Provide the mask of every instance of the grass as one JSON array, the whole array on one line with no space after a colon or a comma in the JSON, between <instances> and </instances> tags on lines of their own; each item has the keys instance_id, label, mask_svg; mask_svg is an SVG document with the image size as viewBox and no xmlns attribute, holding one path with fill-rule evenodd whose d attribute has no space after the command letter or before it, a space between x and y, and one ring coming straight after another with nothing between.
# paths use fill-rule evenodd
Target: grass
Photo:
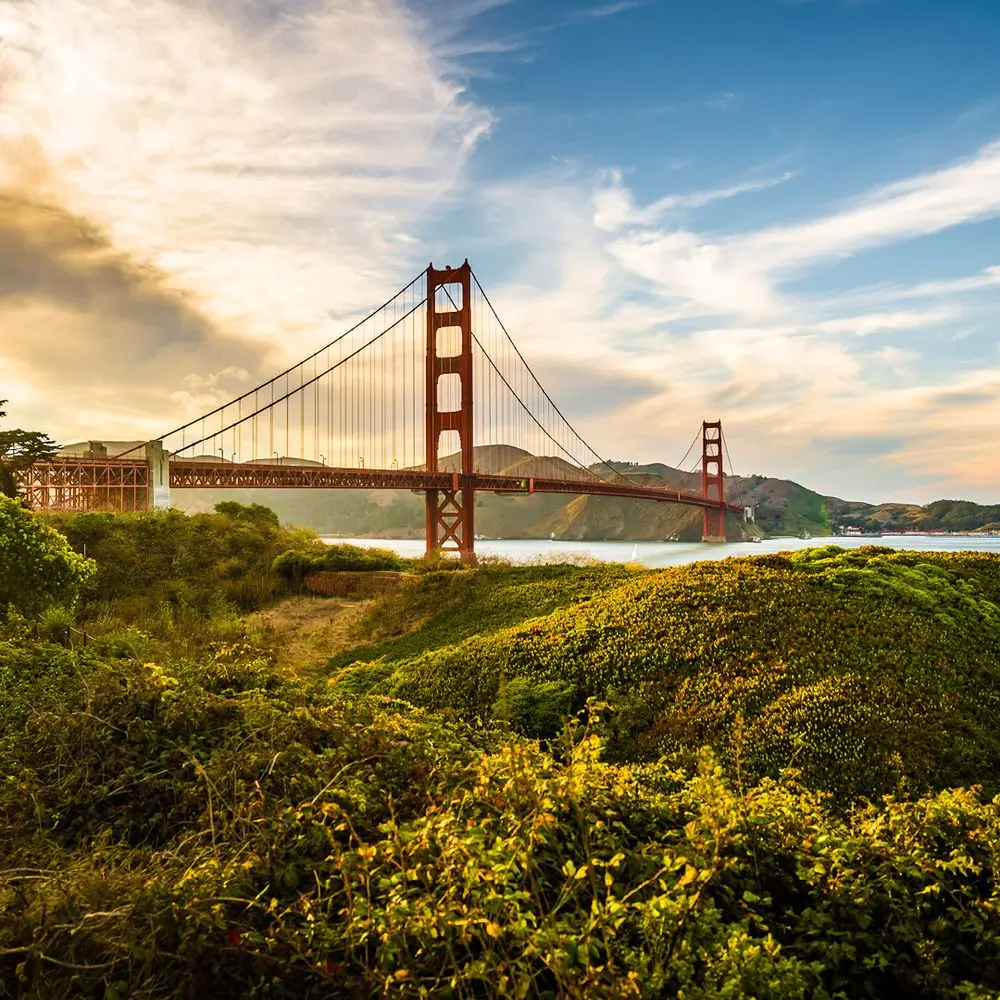
<instances>
[{"instance_id":1,"label":"grass","mask_svg":"<svg viewBox=\"0 0 1000 1000\"><path fill-rule=\"evenodd\" d=\"M330 658L329 667L334 670L357 663L374 661L397 662L441 647L453 645L475 635L487 635L574 603L583 603L643 571L612 564L591 566L561 565L513 566L487 563L476 571L454 571L424 574L417 586L396 591L375 600L358 623L357 634L363 642Z\"/></svg>"},{"instance_id":2,"label":"grass","mask_svg":"<svg viewBox=\"0 0 1000 1000\"><path fill-rule=\"evenodd\" d=\"M295 596L245 618L245 629L263 645L272 650L276 667L294 676L308 676L324 670L332 653L355 644L360 620L370 608L372 602L308 596Z\"/></svg>"}]
</instances>

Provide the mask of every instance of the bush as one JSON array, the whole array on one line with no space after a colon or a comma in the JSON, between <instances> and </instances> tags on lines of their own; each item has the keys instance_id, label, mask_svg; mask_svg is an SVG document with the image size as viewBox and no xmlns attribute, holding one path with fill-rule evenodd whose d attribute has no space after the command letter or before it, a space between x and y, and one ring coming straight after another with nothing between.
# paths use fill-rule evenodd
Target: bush
<instances>
[{"instance_id":1,"label":"bush","mask_svg":"<svg viewBox=\"0 0 1000 1000\"><path fill-rule=\"evenodd\" d=\"M11 605L23 614L36 615L51 605L58 604L69 607L75 603L81 589L96 571L96 563L74 552L64 537L14 499L0 495L0 609Z\"/></svg>"},{"instance_id":2,"label":"bush","mask_svg":"<svg viewBox=\"0 0 1000 1000\"><path fill-rule=\"evenodd\" d=\"M859 997L944 1000L996 997L1000 991L1000 804L973 788L907 794L845 806L846 798L879 792L902 776L915 785L996 771L996 639L993 600L1000 592L1000 560L831 552L783 563L740 561L629 578L619 569L498 568L476 573L430 574L374 611L423 626L380 644L386 655L345 669L342 687L286 676L252 635L202 643L178 659L160 657L149 635L128 624L78 652L31 638L31 625L14 611L0 629L0 993L41 1000L93 997L256 997L655 998L801 1000ZM496 713L533 738L552 736L590 690L614 690L613 707L599 722L608 739L572 718L556 757L541 744L366 691L402 687L416 701L419 680L442 708ZM182 621L202 594L197 580L165 575L157 598ZM697 747L702 733L718 744L719 757ZM432 649L446 635L457 645Z\"/></svg>"},{"instance_id":3,"label":"bush","mask_svg":"<svg viewBox=\"0 0 1000 1000\"><path fill-rule=\"evenodd\" d=\"M1000 987L1000 919L995 905L1000 854L1000 804L963 790L843 812L790 777L738 787L706 753L689 769L603 763L601 741L584 733L560 761L537 748L369 700L321 702L289 682L266 692L253 649L218 649L214 665L167 668L153 664L84 662L82 676L47 662L35 674L40 697L32 708L0 716L0 845L6 865L0 880L0 978L27 1000L111 995L296 997L580 997L805 998L873 996L916 1000L994 995Z\"/></svg>"},{"instance_id":4,"label":"bush","mask_svg":"<svg viewBox=\"0 0 1000 1000\"><path fill-rule=\"evenodd\" d=\"M201 616L219 612L220 600L247 612L262 607L282 591L282 582L270 568L276 556L287 549L303 546L314 534L280 528L268 507L235 505L237 513L185 515L178 511L121 514L99 513L49 515L48 522L67 537L72 547L93 557L97 568L82 592L89 605L106 602L118 606L121 618L135 621L156 619L161 603L168 603L173 612L188 607Z\"/></svg>"},{"instance_id":5,"label":"bush","mask_svg":"<svg viewBox=\"0 0 1000 1000\"><path fill-rule=\"evenodd\" d=\"M242 521L264 525L277 529L280 523L277 513L267 506L256 503L246 505L233 501L223 501L214 506L215 512L236 521Z\"/></svg>"},{"instance_id":6,"label":"bush","mask_svg":"<svg viewBox=\"0 0 1000 1000\"><path fill-rule=\"evenodd\" d=\"M735 766L737 721L745 718L741 763L750 779L776 775L789 764L802 769L811 785L833 791L844 800L893 791L903 777L924 790L976 783L1000 792L1000 737L994 721L1000 706L1000 609L992 598L1000 595L1000 557L900 553L874 549L844 551L831 546L777 560L735 559L643 574L619 587L530 621L435 648L416 648L371 690L423 706L459 712L469 719L510 710L500 690L516 679L571 685L582 698L608 699L614 711L604 729L610 754L623 761L687 758L708 743L728 765ZM389 643L372 651L384 655Z\"/></svg>"},{"instance_id":7,"label":"bush","mask_svg":"<svg viewBox=\"0 0 1000 1000\"><path fill-rule=\"evenodd\" d=\"M39 630L41 635L49 641L65 646L69 646L71 634L75 619L71 611L59 605L51 605L42 612L39 617Z\"/></svg>"},{"instance_id":8,"label":"bush","mask_svg":"<svg viewBox=\"0 0 1000 1000\"><path fill-rule=\"evenodd\" d=\"M525 677L514 677L501 685L499 696L492 709L494 715L508 723L514 731L523 736L536 739L551 738L557 736L572 713L579 707L574 685L559 681L547 681L537 682Z\"/></svg>"},{"instance_id":9,"label":"bush","mask_svg":"<svg viewBox=\"0 0 1000 1000\"><path fill-rule=\"evenodd\" d=\"M473 636L485 636L575 603L584 603L635 576L617 564L578 565L508 565L485 562L473 572L423 572L415 586L397 589L377 599L361 619L359 632L371 645L345 651L330 660L332 670L362 660L403 661L427 651L447 647Z\"/></svg>"},{"instance_id":10,"label":"bush","mask_svg":"<svg viewBox=\"0 0 1000 1000\"><path fill-rule=\"evenodd\" d=\"M316 572L337 572L350 571L354 572L385 571L403 572L411 568L411 563L389 549L360 547L348 544L339 544L286 551L280 554L272 564L273 571L295 588L301 588L306 575Z\"/></svg>"}]
</instances>

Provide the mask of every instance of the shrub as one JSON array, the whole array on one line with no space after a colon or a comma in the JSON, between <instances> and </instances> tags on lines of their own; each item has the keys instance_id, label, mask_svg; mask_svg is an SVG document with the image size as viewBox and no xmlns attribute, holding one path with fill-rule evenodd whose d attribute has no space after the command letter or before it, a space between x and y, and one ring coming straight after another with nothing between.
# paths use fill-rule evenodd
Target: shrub
<instances>
[{"instance_id":1,"label":"shrub","mask_svg":"<svg viewBox=\"0 0 1000 1000\"><path fill-rule=\"evenodd\" d=\"M1000 806L964 789L843 812L790 777L737 788L706 753L689 769L603 763L601 741L587 734L559 761L530 744L510 742L370 700L313 704L295 688L211 692L193 667L182 674L153 664L90 665L82 683L64 679L61 704L47 698L34 714L0 730L0 843L7 866L0 881L0 976L28 1000L110 995L324 997L582 997L803 998L874 996L915 1000L994 995L1000 984L996 872L1000 863Z\"/></svg>"},{"instance_id":2,"label":"shrub","mask_svg":"<svg viewBox=\"0 0 1000 1000\"><path fill-rule=\"evenodd\" d=\"M48 640L64 646L70 646L71 631L76 620L71 611L59 605L51 605L39 615L39 630L42 636Z\"/></svg>"},{"instance_id":3,"label":"shrub","mask_svg":"<svg viewBox=\"0 0 1000 1000\"><path fill-rule=\"evenodd\" d=\"M28 622L13 612L0 633L0 994L32 1000L90 997L257 997L654 998L800 1000L845 997L951 1000L1000 994L1000 804L973 788L891 796L844 807L845 798L881 792L901 774L916 785L996 771L996 639L992 595L1000 594L1000 559L920 557L872 552L763 564L750 560L639 576L619 587L621 569L516 568L424 576L400 605L380 604L404 621L428 619L415 633L385 641L386 656L346 668L342 687L285 676L252 637L203 642L179 660L159 659L149 636L130 625L77 652L31 638ZM420 682L442 708L501 715L533 738L552 734L590 690L613 690L606 739L578 724L553 756L540 744L364 691L397 688L416 701ZM180 575L156 598L185 622L200 588ZM444 635L467 640L436 651L428 645ZM720 756L698 748L707 733Z\"/></svg>"},{"instance_id":4,"label":"shrub","mask_svg":"<svg viewBox=\"0 0 1000 1000\"><path fill-rule=\"evenodd\" d=\"M277 556L272 565L273 571L295 588L301 588L306 574L323 571L331 572L346 571L362 572L375 571L392 571L401 572L410 568L409 562L389 549L360 547L348 544L339 544L286 551Z\"/></svg>"},{"instance_id":5,"label":"shrub","mask_svg":"<svg viewBox=\"0 0 1000 1000\"><path fill-rule=\"evenodd\" d=\"M124 659L139 660L148 654L151 646L151 638L148 633L130 625L123 629L104 635L97 646L105 656L111 659Z\"/></svg>"},{"instance_id":6,"label":"shrub","mask_svg":"<svg viewBox=\"0 0 1000 1000\"><path fill-rule=\"evenodd\" d=\"M158 606L166 600L175 609L188 606L200 615L218 612L221 600L244 611L259 609L281 592L281 581L270 566L281 551L305 546L312 533L279 528L267 507L237 505L239 513L187 515L177 511L120 514L100 513L48 515L49 523L67 537L73 547L93 558L97 567L82 593L88 604L114 603L124 620L152 622L159 614Z\"/></svg>"},{"instance_id":7,"label":"shrub","mask_svg":"<svg viewBox=\"0 0 1000 1000\"><path fill-rule=\"evenodd\" d=\"M75 553L64 537L14 499L0 495L0 608L11 605L24 614L36 615L50 605L57 604L69 607L74 604L82 587L97 570L94 562Z\"/></svg>"},{"instance_id":8,"label":"shrub","mask_svg":"<svg viewBox=\"0 0 1000 1000\"><path fill-rule=\"evenodd\" d=\"M268 507L257 503L246 505L233 501L223 501L215 505L214 509L216 513L237 521L243 521L270 526L275 529L279 527L279 518L275 511Z\"/></svg>"},{"instance_id":9,"label":"shrub","mask_svg":"<svg viewBox=\"0 0 1000 1000\"><path fill-rule=\"evenodd\" d=\"M728 765L733 763L736 719L748 719L742 761L751 779L776 775L789 764L803 769L811 784L834 791L843 799L892 791L902 777L927 790L975 782L1000 792L1000 738L994 722L1000 703L1000 608L989 598L999 592L1000 559L841 549L831 546L776 560L735 559L643 574L619 587L530 621L435 648L416 649L371 690L431 708L449 708L471 719L507 709L500 688L518 678L571 685L580 695L609 700L615 712L604 728L610 754L622 761L653 760L669 754L683 759L708 743ZM383 656L390 644L372 649Z\"/></svg>"},{"instance_id":10,"label":"shrub","mask_svg":"<svg viewBox=\"0 0 1000 1000\"><path fill-rule=\"evenodd\" d=\"M501 685L498 699L492 707L493 714L508 723L514 731L526 737L539 739L556 737L573 711L578 707L575 687L565 682L557 681L536 681L523 677L514 677Z\"/></svg>"}]
</instances>

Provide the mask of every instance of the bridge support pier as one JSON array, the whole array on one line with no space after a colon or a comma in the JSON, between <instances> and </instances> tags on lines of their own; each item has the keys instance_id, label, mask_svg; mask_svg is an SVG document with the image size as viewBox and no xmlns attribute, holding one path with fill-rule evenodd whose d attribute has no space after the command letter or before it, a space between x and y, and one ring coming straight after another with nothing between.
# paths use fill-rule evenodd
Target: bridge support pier
<instances>
[{"instance_id":1,"label":"bridge support pier","mask_svg":"<svg viewBox=\"0 0 1000 1000\"><path fill-rule=\"evenodd\" d=\"M473 408L473 368L471 314L471 269L467 259L461 267L438 270L431 264L426 271L426 470L437 473L441 433L448 431L457 432L460 443L461 469L454 472L452 489L447 490L427 490L425 497L426 549L428 556L443 552L457 552L465 563L475 563L474 490L470 484L474 473ZM442 409L441 379L446 376L458 379L458 409ZM441 330L453 331L439 343ZM443 401L455 405L454 392ZM458 342L458 353L441 353L453 349Z\"/></svg>"},{"instance_id":2,"label":"bridge support pier","mask_svg":"<svg viewBox=\"0 0 1000 1000\"><path fill-rule=\"evenodd\" d=\"M464 563L475 564L474 533L474 511L475 507L474 490L469 486L450 490L428 490L425 495L427 552L457 552Z\"/></svg>"},{"instance_id":3,"label":"bridge support pier","mask_svg":"<svg viewBox=\"0 0 1000 1000\"><path fill-rule=\"evenodd\" d=\"M720 505L716 508L703 507L703 542L726 542L724 495L723 460L722 451L723 445L721 421L708 422L704 421L702 427L703 436L702 453L702 494L706 499L717 500Z\"/></svg>"},{"instance_id":4,"label":"bridge support pier","mask_svg":"<svg viewBox=\"0 0 1000 1000\"><path fill-rule=\"evenodd\" d=\"M147 509L160 510L166 510L171 508L170 485L169 454L164 450L162 440L154 440L147 443L145 447L145 455L149 470L147 484Z\"/></svg>"}]
</instances>

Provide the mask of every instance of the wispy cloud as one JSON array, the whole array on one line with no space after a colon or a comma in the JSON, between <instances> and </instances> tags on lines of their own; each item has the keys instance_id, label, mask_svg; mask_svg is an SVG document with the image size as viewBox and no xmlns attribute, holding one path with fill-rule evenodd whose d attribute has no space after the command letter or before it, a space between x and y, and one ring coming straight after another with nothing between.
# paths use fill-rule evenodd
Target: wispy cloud
<instances>
[{"instance_id":1,"label":"wispy cloud","mask_svg":"<svg viewBox=\"0 0 1000 1000\"><path fill-rule=\"evenodd\" d=\"M543 22L498 36L484 34L475 22L480 15L496 7L505 6L513 0L484 0L467 8L457 5L454 17L433 16L429 18L428 29L436 40L439 54L451 59L459 59L490 54L520 53L537 48L543 44L546 37L555 32L609 18L649 4L651 0L624 0L577 9L560 18Z\"/></svg>"},{"instance_id":2,"label":"wispy cloud","mask_svg":"<svg viewBox=\"0 0 1000 1000\"><path fill-rule=\"evenodd\" d=\"M368 307L418 264L406 239L429 207L456 187L471 151L490 129L491 115L470 101L432 52L425 27L390 0L292 0L279 6L219 0L210 7L169 0L127 5L115 0L0 0L2 123L0 127L0 191L9 201L38 207L14 216L22 244L51 247L50 217L74 219L100 234L100 244L72 253L78 296L72 308L57 293L42 264L4 269L0 322L21 332L14 345L5 339L0 356L44 342L50 346L46 377L68 386L60 413L44 413L45 426L58 435L91 388L70 378L80 352L68 349L73 310L82 324L112 308L120 319L125 305L109 306L109 258L127 262L132 274L156 273L125 296L146 318L128 325L129 350L153 360L169 348L175 360L160 375L179 380L214 363L201 352L207 344L233 351L247 368L253 354L297 353L334 333L351 312ZM198 322L203 347L181 360L185 320L163 307L152 320L153 290L165 302L173 295ZM146 427L154 431L164 417L150 398ZM108 391L135 379L108 370Z\"/></svg>"},{"instance_id":3,"label":"wispy cloud","mask_svg":"<svg viewBox=\"0 0 1000 1000\"><path fill-rule=\"evenodd\" d=\"M909 310L851 315L817 321L809 325L809 329L820 333L837 334L841 333L864 337L877 333L918 329L923 327L938 326L949 323L959 316L960 312L953 308L942 307L928 310Z\"/></svg>"},{"instance_id":4,"label":"wispy cloud","mask_svg":"<svg viewBox=\"0 0 1000 1000\"><path fill-rule=\"evenodd\" d=\"M597 19L614 16L632 9L649 5L649 0L616 0L618 1L593 6L580 11L582 17Z\"/></svg>"},{"instance_id":5,"label":"wispy cloud","mask_svg":"<svg viewBox=\"0 0 1000 1000\"><path fill-rule=\"evenodd\" d=\"M626 269L650 281L664 294L697 302L710 313L774 313L782 308L779 286L787 278L825 260L834 260L882 245L929 234L1000 214L1000 143L990 143L969 159L877 189L838 211L814 219L721 238L682 229L657 229L652 226L619 239L612 250Z\"/></svg>"},{"instance_id":6,"label":"wispy cloud","mask_svg":"<svg viewBox=\"0 0 1000 1000\"><path fill-rule=\"evenodd\" d=\"M874 302L888 302L927 298L946 298L957 295L967 295L1000 289L1000 264L984 268L981 272L971 275L944 280L923 282L911 285L878 285L841 293L828 301L855 305Z\"/></svg>"},{"instance_id":7,"label":"wispy cloud","mask_svg":"<svg viewBox=\"0 0 1000 1000\"><path fill-rule=\"evenodd\" d=\"M934 361L924 348L967 331L971 297L987 298L1000 287L1000 268L990 267L968 276L908 285L875 285L825 296L791 292L785 282L821 269L829 261L996 213L996 193L989 182L999 150L991 144L965 160L872 191L809 220L714 238L676 225L681 213L736 194L751 194L757 182L686 194L673 193L639 206L619 171L606 173L593 187L569 165L546 176L534 175L490 193L503 201L503 231L519 247L532 247L519 279L497 288L494 298L539 367L555 370L568 351L597 370L626 379L641 373L652 387L593 421L583 400L571 414L588 436L643 459L670 459L670 441L685 445L694 419L718 415L727 421L739 468L792 476L824 490L871 499L919 499L962 494L991 500L996 482L971 482L961 464L991 465L993 440L1000 436L1000 397L978 396L997 379L998 357L983 358L978 371ZM961 442L962 459L934 464L926 449L943 449L966 419L978 438ZM815 442L842 440L866 457L845 465L843 454ZM878 442L893 434L892 448Z\"/></svg>"},{"instance_id":8,"label":"wispy cloud","mask_svg":"<svg viewBox=\"0 0 1000 1000\"><path fill-rule=\"evenodd\" d=\"M747 180L724 187L665 196L644 207L636 206L631 192L622 184L623 176L620 170L611 170L607 182L595 195L595 223L599 228L612 231L631 225L651 226L670 213L685 209L701 208L713 202L767 189L783 184L796 176L794 172L788 171L775 177Z\"/></svg>"}]
</instances>

